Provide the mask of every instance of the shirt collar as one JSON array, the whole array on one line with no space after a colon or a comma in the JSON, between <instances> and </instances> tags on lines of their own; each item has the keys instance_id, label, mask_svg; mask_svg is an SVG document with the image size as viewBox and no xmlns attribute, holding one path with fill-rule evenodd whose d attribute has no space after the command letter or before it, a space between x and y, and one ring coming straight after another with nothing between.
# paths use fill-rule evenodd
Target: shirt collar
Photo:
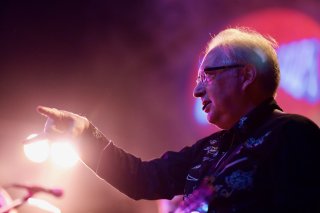
<instances>
[{"instance_id":1,"label":"shirt collar","mask_svg":"<svg viewBox=\"0 0 320 213\"><path fill-rule=\"evenodd\" d=\"M282 110L278 105L273 97L272 97L270 98L269 98L264 101L251 111L249 113L242 117L240 119L232 128L236 131L245 132L250 130L251 129L256 127L263 121L276 109L282 111Z\"/></svg>"},{"instance_id":2,"label":"shirt collar","mask_svg":"<svg viewBox=\"0 0 320 213\"><path fill-rule=\"evenodd\" d=\"M278 105L273 97L269 97L271 98L268 98L248 113L240 118L238 122L230 129L225 131L225 140L221 140L221 149L225 150L236 144L240 143L244 138L251 133L260 126L262 122L266 120L271 114L274 110L278 109L278 110L282 111L282 110Z\"/></svg>"}]
</instances>

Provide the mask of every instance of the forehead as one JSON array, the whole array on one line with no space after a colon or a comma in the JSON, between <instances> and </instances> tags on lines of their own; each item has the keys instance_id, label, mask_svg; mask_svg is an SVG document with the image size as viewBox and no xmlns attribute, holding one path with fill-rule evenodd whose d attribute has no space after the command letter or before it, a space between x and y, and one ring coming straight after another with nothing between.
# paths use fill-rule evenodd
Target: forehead
<instances>
[{"instance_id":1,"label":"forehead","mask_svg":"<svg viewBox=\"0 0 320 213\"><path fill-rule=\"evenodd\" d=\"M230 64L231 62L230 58L227 55L222 49L218 48L214 49L213 49L206 54L203 59L199 68L199 72L201 70L203 71L204 68L209 67L224 66Z\"/></svg>"}]
</instances>

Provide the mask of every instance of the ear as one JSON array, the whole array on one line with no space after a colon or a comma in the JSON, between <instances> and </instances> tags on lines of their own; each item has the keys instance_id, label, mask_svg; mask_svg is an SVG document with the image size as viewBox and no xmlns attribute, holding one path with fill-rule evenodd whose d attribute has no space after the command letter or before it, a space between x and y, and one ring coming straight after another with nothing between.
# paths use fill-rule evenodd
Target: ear
<instances>
[{"instance_id":1,"label":"ear","mask_svg":"<svg viewBox=\"0 0 320 213\"><path fill-rule=\"evenodd\" d=\"M244 91L254 82L256 78L257 72L256 68L252 65L247 65L241 70L242 76L242 90Z\"/></svg>"}]
</instances>

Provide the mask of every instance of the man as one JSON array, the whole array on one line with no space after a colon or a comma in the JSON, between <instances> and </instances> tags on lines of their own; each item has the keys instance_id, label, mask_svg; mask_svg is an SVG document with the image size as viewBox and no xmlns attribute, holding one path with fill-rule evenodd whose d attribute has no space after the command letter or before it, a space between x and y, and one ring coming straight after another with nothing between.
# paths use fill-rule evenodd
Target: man
<instances>
[{"instance_id":1,"label":"man","mask_svg":"<svg viewBox=\"0 0 320 213\"><path fill-rule=\"evenodd\" d=\"M73 138L81 151L80 155L84 163L117 189L134 199L170 199L176 195L184 194L184 201L176 212L320 212L318 201L320 188L318 171L320 140L320 131L318 126L310 120L302 116L284 113L274 100L280 77L279 67L275 50L275 41L248 29L240 28L238 29L228 29L221 32L211 40L198 72L197 84L194 90L194 97L200 97L209 122L223 129L200 140L190 147L186 147L178 152L167 152L160 158L149 161L143 161L117 147L84 117L66 111L40 106L37 110L48 118L45 127L45 137L68 136Z\"/></svg>"}]
</instances>

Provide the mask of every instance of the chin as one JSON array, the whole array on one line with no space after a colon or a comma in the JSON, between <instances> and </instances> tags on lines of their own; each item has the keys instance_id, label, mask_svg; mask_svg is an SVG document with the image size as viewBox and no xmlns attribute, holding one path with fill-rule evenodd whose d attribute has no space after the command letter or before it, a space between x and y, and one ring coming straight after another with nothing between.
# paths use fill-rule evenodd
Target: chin
<instances>
[{"instance_id":1,"label":"chin","mask_svg":"<svg viewBox=\"0 0 320 213\"><path fill-rule=\"evenodd\" d=\"M213 114L209 112L207 115L207 121L212 124L217 125L218 120L217 119Z\"/></svg>"},{"instance_id":2,"label":"chin","mask_svg":"<svg viewBox=\"0 0 320 213\"><path fill-rule=\"evenodd\" d=\"M209 113L207 116L207 120L209 123L214 125L220 129L227 129L227 128L222 121L212 114Z\"/></svg>"}]
</instances>

